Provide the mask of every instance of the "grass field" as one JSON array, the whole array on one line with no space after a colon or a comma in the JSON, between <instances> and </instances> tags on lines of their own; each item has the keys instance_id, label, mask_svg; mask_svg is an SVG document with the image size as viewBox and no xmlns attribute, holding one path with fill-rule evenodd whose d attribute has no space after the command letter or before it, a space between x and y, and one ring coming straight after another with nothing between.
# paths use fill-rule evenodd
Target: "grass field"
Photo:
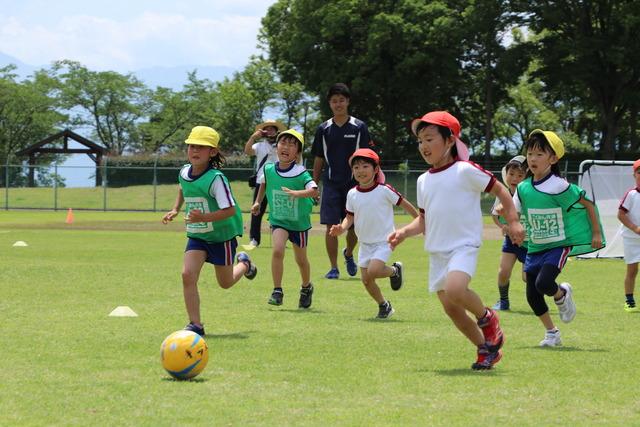
<instances>
[{"instance_id":1,"label":"grass field","mask_svg":"<svg viewBox=\"0 0 640 427\"><path fill-rule=\"evenodd\" d=\"M261 271L252 283L245 279L226 292L217 286L210 267L202 272L200 290L210 356L208 368L193 381L175 382L162 369L159 358L160 342L187 322L181 293L180 272L185 238L180 224L161 226L158 213L76 212L74 225L64 224L65 212L0 211L0 425L280 425L447 425L640 425L638 336L640 315L623 312L622 282L625 266L621 260L569 261L561 278L573 284L579 314L570 325L559 324L566 345L555 349L538 349L544 331L525 301L524 288L515 276L511 287L512 311L501 316L507 339L503 361L491 372L474 372L468 368L476 356L474 349L449 323L435 296L426 293L427 257L418 238L408 240L393 255L406 266L405 287L397 293L390 291L386 281L380 281L386 297L393 302L397 314L387 322L372 320L378 309L356 277L330 281L321 278L328 268L321 234L311 235L309 252L316 291L310 311L297 310L298 277L290 249L286 252L285 304L280 309L266 304L272 286L269 271L270 249L263 246L250 252ZM478 272L471 284L487 304L495 302L499 241L487 239L481 251ZM123 304L140 314L138 318L111 318L109 312ZM11 247L18 239L27 242L29 247Z\"/></svg>"}]
</instances>

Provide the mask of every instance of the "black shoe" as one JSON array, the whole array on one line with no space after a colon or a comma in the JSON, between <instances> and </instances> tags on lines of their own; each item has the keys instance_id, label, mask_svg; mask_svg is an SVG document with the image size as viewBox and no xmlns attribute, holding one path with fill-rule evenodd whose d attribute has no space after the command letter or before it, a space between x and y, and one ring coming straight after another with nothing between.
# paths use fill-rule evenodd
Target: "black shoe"
<instances>
[{"instance_id":1,"label":"black shoe","mask_svg":"<svg viewBox=\"0 0 640 427\"><path fill-rule=\"evenodd\" d=\"M268 302L269 304L278 306L283 304L283 291L280 289L274 289Z\"/></svg>"},{"instance_id":2,"label":"black shoe","mask_svg":"<svg viewBox=\"0 0 640 427\"><path fill-rule=\"evenodd\" d=\"M203 337L205 336L205 331L203 325L202 327L198 327L198 326L191 322L183 328L185 329L183 330L191 331Z\"/></svg>"},{"instance_id":3,"label":"black shoe","mask_svg":"<svg viewBox=\"0 0 640 427\"><path fill-rule=\"evenodd\" d=\"M392 316L395 312L389 301L385 301L383 304L379 305L379 311L377 317L379 319L386 319Z\"/></svg>"},{"instance_id":4,"label":"black shoe","mask_svg":"<svg viewBox=\"0 0 640 427\"><path fill-rule=\"evenodd\" d=\"M390 283L392 290L396 291L402 288L403 284L403 266L401 262L394 262L392 265L395 271L395 275L390 277Z\"/></svg>"},{"instance_id":5,"label":"black shoe","mask_svg":"<svg viewBox=\"0 0 640 427\"><path fill-rule=\"evenodd\" d=\"M256 277L257 273L257 266L255 266L246 252L239 252L236 257L238 263L243 262L248 268L244 275L247 279L252 280Z\"/></svg>"},{"instance_id":6,"label":"black shoe","mask_svg":"<svg viewBox=\"0 0 640 427\"><path fill-rule=\"evenodd\" d=\"M312 284L310 283L308 287L301 287L300 291L299 308L307 309L311 306L312 302L312 297L314 289Z\"/></svg>"}]
</instances>

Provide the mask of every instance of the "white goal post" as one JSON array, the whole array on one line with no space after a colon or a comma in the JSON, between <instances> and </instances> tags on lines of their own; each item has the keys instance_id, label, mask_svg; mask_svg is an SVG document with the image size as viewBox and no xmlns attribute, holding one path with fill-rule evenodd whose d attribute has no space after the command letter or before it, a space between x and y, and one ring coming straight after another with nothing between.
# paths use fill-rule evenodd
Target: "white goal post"
<instances>
[{"instance_id":1,"label":"white goal post","mask_svg":"<svg viewBox=\"0 0 640 427\"><path fill-rule=\"evenodd\" d=\"M579 166L579 186L585 190L588 198L595 201L599 211L606 241L606 247L598 251L582 255L577 258L623 258L622 226L617 217L618 209L621 199L627 191L635 186L631 167L632 161L585 160Z\"/></svg>"}]
</instances>

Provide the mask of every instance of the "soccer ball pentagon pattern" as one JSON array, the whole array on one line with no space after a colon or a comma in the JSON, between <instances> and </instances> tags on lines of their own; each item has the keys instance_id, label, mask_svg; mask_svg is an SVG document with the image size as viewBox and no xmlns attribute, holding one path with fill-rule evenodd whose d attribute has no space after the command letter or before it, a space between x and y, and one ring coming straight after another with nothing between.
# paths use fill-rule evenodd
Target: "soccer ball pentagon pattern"
<instances>
[{"instance_id":1,"label":"soccer ball pentagon pattern","mask_svg":"<svg viewBox=\"0 0 640 427\"><path fill-rule=\"evenodd\" d=\"M161 358L162 364L165 370L176 379L183 380L193 378L203 371L207 364L208 360L208 347L204 339L199 335L191 331L182 330L170 334L163 342L161 346Z\"/></svg>"}]
</instances>

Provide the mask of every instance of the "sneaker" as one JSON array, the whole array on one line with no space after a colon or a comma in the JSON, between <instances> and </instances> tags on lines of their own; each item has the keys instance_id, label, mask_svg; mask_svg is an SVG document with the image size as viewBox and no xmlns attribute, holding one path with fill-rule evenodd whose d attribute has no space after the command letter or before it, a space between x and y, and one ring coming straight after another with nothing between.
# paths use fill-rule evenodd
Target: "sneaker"
<instances>
[{"instance_id":1,"label":"sneaker","mask_svg":"<svg viewBox=\"0 0 640 427\"><path fill-rule=\"evenodd\" d=\"M336 268L332 268L329 272L325 274L325 278L328 279L338 279L340 274L338 269Z\"/></svg>"},{"instance_id":2,"label":"sneaker","mask_svg":"<svg viewBox=\"0 0 640 427\"><path fill-rule=\"evenodd\" d=\"M636 312L640 311L640 310L636 304L635 303L631 304L627 302L625 302L624 309L627 312Z\"/></svg>"},{"instance_id":3,"label":"sneaker","mask_svg":"<svg viewBox=\"0 0 640 427\"><path fill-rule=\"evenodd\" d=\"M255 239L251 239L249 243L249 245L256 247L259 246L259 242Z\"/></svg>"},{"instance_id":4,"label":"sneaker","mask_svg":"<svg viewBox=\"0 0 640 427\"><path fill-rule=\"evenodd\" d=\"M502 350L498 349L494 351L490 351L488 347L486 345L478 347L478 349L476 362L472 364L471 368L474 370L488 370L492 369L494 365L500 361L502 357Z\"/></svg>"},{"instance_id":5,"label":"sneaker","mask_svg":"<svg viewBox=\"0 0 640 427\"><path fill-rule=\"evenodd\" d=\"M343 249L343 254L345 261L347 271L349 275L353 277L357 274L358 268L354 260L353 256L348 257L346 254L346 248Z\"/></svg>"},{"instance_id":6,"label":"sneaker","mask_svg":"<svg viewBox=\"0 0 640 427\"><path fill-rule=\"evenodd\" d=\"M314 289L312 284L310 283L308 287L301 287L300 292L299 304L299 308L307 309L311 307L312 301L312 297Z\"/></svg>"},{"instance_id":7,"label":"sneaker","mask_svg":"<svg viewBox=\"0 0 640 427\"><path fill-rule=\"evenodd\" d=\"M203 326L198 326L191 322L183 328L185 329L183 330L191 331L203 337L205 336L205 331Z\"/></svg>"},{"instance_id":8,"label":"sneaker","mask_svg":"<svg viewBox=\"0 0 640 427\"><path fill-rule=\"evenodd\" d=\"M544 339L539 343L540 347L554 347L562 345L561 335L560 331L556 329L555 331L546 331Z\"/></svg>"},{"instance_id":9,"label":"sneaker","mask_svg":"<svg viewBox=\"0 0 640 427\"><path fill-rule=\"evenodd\" d=\"M510 310L510 304L508 300L498 300L496 304L491 308L494 310L502 311L506 311Z\"/></svg>"},{"instance_id":10,"label":"sneaker","mask_svg":"<svg viewBox=\"0 0 640 427\"><path fill-rule=\"evenodd\" d=\"M252 280L256 277L257 273L257 267L251 260L249 256L246 252L239 252L236 257L237 262L240 263L240 262L244 263L248 266L248 270L244 275L247 279Z\"/></svg>"},{"instance_id":11,"label":"sneaker","mask_svg":"<svg viewBox=\"0 0 640 427\"><path fill-rule=\"evenodd\" d=\"M395 262L391 265L395 270L395 275L390 277L390 285L392 290L396 291L400 289L403 285L403 266L401 262Z\"/></svg>"},{"instance_id":12,"label":"sneaker","mask_svg":"<svg viewBox=\"0 0 640 427\"><path fill-rule=\"evenodd\" d=\"M279 306L283 304L283 291L280 289L274 289L272 293L268 302L269 304Z\"/></svg>"},{"instance_id":13,"label":"sneaker","mask_svg":"<svg viewBox=\"0 0 640 427\"><path fill-rule=\"evenodd\" d=\"M379 319L386 319L392 316L395 312L390 302L389 301L385 301L382 305L379 305L379 311L377 316L375 316Z\"/></svg>"},{"instance_id":14,"label":"sneaker","mask_svg":"<svg viewBox=\"0 0 640 427\"><path fill-rule=\"evenodd\" d=\"M494 352L502 347L504 340L504 334L500 327L498 315L494 310L487 308L487 314L477 322L482 331L489 351Z\"/></svg>"},{"instance_id":15,"label":"sneaker","mask_svg":"<svg viewBox=\"0 0 640 427\"><path fill-rule=\"evenodd\" d=\"M561 283L559 286L565 291L565 295L562 303L555 302L558 308L559 314L560 319L565 323L569 323L575 318L576 312L576 306L573 300L572 295L572 286L568 283Z\"/></svg>"}]
</instances>

